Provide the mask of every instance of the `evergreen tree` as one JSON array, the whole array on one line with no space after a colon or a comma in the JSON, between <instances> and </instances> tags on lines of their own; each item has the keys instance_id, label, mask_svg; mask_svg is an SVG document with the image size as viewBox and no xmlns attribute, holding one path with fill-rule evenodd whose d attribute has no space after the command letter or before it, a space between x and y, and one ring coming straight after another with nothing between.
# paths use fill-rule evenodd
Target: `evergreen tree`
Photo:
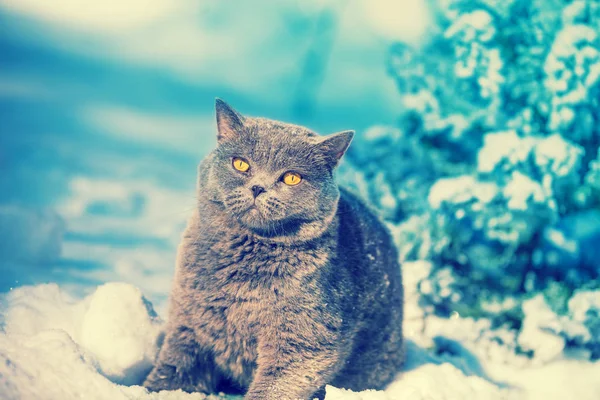
<instances>
[{"instance_id":1,"label":"evergreen tree","mask_svg":"<svg viewBox=\"0 0 600 400\"><path fill-rule=\"evenodd\" d=\"M355 184L390 223L404 260L430 259L434 266L421 291L421 301L442 316L458 311L462 316L491 317L495 323L519 327L522 319L521 304L541 291L555 312L568 312L567 303L577 289L600 290L600 148L600 3L594 0L445 0L434 4L436 26L428 42L417 50L399 42L390 51L388 69L395 80L404 105L397 127L374 127L357 138L358 144L348 156L361 179ZM589 323L599 325L598 318Z\"/></svg>"}]
</instances>

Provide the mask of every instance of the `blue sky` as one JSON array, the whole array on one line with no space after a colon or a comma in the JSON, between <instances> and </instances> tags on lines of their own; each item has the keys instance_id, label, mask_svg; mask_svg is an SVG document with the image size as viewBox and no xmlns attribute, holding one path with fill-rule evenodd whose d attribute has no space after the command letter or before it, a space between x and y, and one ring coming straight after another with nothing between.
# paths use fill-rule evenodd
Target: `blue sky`
<instances>
[{"instance_id":1,"label":"blue sky","mask_svg":"<svg viewBox=\"0 0 600 400\"><path fill-rule=\"evenodd\" d=\"M235 8L228 3L213 1L98 2L85 4L72 0L0 0L0 239L13 244L0 247L5 254L0 265L0 292L27 282L59 281L79 289L112 279L134 282L159 301L168 289L179 234L193 203L196 164L214 145L214 97L221 97L242 112L304 124L324 134L344 129L361 130L373 124L392 123L399 112L400 100L393 82L386 74L385 61L389 45L399 39L417 46L430 22L424 0L409 0L395 6L386 0L352 1L237 2Z\"/></svg>"}]
</instances>

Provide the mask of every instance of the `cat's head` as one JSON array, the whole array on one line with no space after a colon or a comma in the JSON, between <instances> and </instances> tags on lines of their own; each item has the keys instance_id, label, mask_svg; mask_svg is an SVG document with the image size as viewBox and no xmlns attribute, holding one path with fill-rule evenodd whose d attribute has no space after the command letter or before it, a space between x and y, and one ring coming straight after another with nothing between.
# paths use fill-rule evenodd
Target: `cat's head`
<instances>
[{"instance_id":1,"label":"cat's head","mask_svg":"<svg viewBox=\"0 0 600 400\"><path fill-rule=\"evenodd\" d=\"M224 212L258 235L275 240L308 240L321 234L331 222L336 212L339 192L334 176L334 170L352 140L353 131L346 131L323 137L303 127L272 120L242 116L223 101L216 99L218 146L211 156L206 187L200 189L209 191L213 200L221 204Z\"/></svg>"}]
</instances>

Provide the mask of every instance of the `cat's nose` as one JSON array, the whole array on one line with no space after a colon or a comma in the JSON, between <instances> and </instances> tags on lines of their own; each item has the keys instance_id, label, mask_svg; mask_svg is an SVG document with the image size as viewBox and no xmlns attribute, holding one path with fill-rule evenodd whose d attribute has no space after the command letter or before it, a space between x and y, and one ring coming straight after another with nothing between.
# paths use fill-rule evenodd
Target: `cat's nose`
<instances>
[{"instance_id":1,"label":"cat's nose","mask_svg":"<svg viewBox=\"0 0 600 400\"><path fill-rule=\"evenodd\" d=\"M254 197L255 198L261 194L262 193L266 191L264 187L256 185L253 185L251 189L252 192Z\"/></svg>"}]
</instances>

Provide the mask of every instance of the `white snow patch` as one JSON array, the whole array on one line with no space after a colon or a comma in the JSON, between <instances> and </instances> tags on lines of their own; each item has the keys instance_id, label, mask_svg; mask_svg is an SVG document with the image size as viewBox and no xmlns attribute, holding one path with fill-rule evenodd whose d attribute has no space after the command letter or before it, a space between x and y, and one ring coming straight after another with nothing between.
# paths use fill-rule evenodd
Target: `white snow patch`
<instances>
[{"instance_id":1,"label":"white snow patch","mask_svg":"<svg viewBox=\"0 0 600 400\"><path fill-rule=\"evenodd\" d=\"M533 363L538 365L547 363L552 360L563 358L563 350L567 342L580 345L580 350L564 352L571 357L576 353L583 358L589 358L589 349L585 349L586 346L596 346L600 340L595 330L594 316L600 314L600 291L592 291L580 290L573 295L568 304L568 314L561 316L555 314L549 307L541 294L523 303L523 310L525 317L518 341L523 349L534 351Z\"/></svg>"},{"instance_id":2,"label":"white snow patch","mask_svg":"<svg viewBox=\"0 0 600 400\"><path fill-rule=\"evenodd\" d=\"M431 262L423 260L416 261L407 261L402 263L404 294L404 323L403 327L405 333L414 336L423 329L423 318L425 314L425 310L419 304L419 300L421 292L425 293L428 289L431 290L431 286L427 287L431 282L426 279L429 275L433 267Z\"/></svg>"},{"instance_id":3,"label":"white snow patch","mask_svg":"<svg viewBox=\"0 0 600 400\"><path fill-rule=\"evenodd\" d=\"M597 343L600 342L600 338L596 332L591 332L590 330L592 323L593 315L600 315L600 291L582 290L578 290L571 298L568 303L568 308L569 312L567 316L561 318L561 327L563 334L573 341L588 342L593 340Z\"/></svg>"},{"instance_id":4,"label":"white snow patch","mask_svg":"<svg viewBox=\"0 0 600 400\"><path fill-rule=\"evenodd\" d=\"M61 290L54 284L21 287L10 292L1 299L3 306L0 310L3 322L3 331L0 335L0 358L5 358L7 371L3 374L14 389L16 398L70 399L100 390L97 398L108 398L108 393L118 393L122 390L107 380L128 384L140 383L151 367L158 350L158 339L161 332L161 321L136 287L123 283L108 283L99 287L94 294L82 300L76 300ZM47 395L33 396L34 393L43 393L45 385L51 386L52 381L62 382L64 387L52 388ZM35 378L35 383L24 383Z\"/></svg>"},{"instance_id":5,"label":"white snow patch","mask_svg":"<svg viewBox=\"0 0 600 400\"><path fill-rule=\"evenodd\" d=\"M485 134L483 147L479 150L477 170L480 172L485 173L493 171L502 160L506 159L511 165L525 160L533 147L535 146L537 139L533 137L520 138L514 130Z\"/></svg>"},{"instance_id":6,"label":"white snow patch","mask_svg":"<svg viewBox=\"0 0 600 400\"><path fill-rule=\"evenodd\" d=\"M517 398L517 393L511 393L477 376L466 376L456 367L448 363L441 364L425 364L419 367L403 373L401 377L394 382L384 391L376 391L372 390L355 393L349 390L340 389L328 386L325 400L371 400L430 399L453 399L476 400L480 399L495 400Z\"/></svg>"},{"instance_id":7,"label":"white snow patch","mask_svg":"<svg viewBox=\"0 0 600 400\"><path fill-rule=\"evenodd\" d=\"M146 296L152 300L157 309L162 310L164 299L169 290L172 278L177 245L188 216L194 208L195 198L193 191L164 188L149 180L127 179L117 182L109 180L76 176L70 182L70 196L56 207L67 223L70 235L62 242L61 259L101 264L102 268L72 268L69 272L70 277L103 282L115 280L131 283L141 288ZM115 246L114 240L126 242L127 246ZM127 244L128 239L134 240Z\"/></svg>"},{"instance_id":8,"label":"white snow patch","mask_svg":"<svg viewBox=\"0 0 600 400\"><path fill-rule=\"evenodd\" d=\"M24 337L33 336L40 332L50 330L60 330L65 332L72 338L80 338L80 323L86 310L89 299L81 301L76 299L59 289L58 285L53 283L41 285L20 287L11 291L1 298L0 306L5 302L9 306L4 310L0 307L3 318L4 330L7 334Z\"/></svg>"},{"instance_id":9,"label":"white snow patch","mask_svg":"<svg viewBox=\"0 0 600 400\"><path fill-rule=\"evenodd\" d=\"M510 182L503 188L503 194L508 200L508 207L511 209L524 210L528 210L528 202L531 200L538 203L542 203L547 200L548 196L541 185L527 176L518 171L513 171Z\"/></svg>"},{"instance_id":10,"label":"white snow patch","mask_svg":"<svg viewBox=\"0 0 600 400\"><path fill-rule=\"evenodd\" d=\"M439 179L430 189L428 200L432 208L439 208L443 202L462 203L474 198L483 203L489 203L498 193L498 188L495 183L481 182L471 175L458 176L458 177Z\"/></svg>"},{"instance_id":11,"label":"white snow patch","mask_svg":"<svg viewBox=\"0 0 600 400\"><path fill-rule=\"evenodd\" d=\"M512 386L524 388L524 399L533 400L564 400L568 399L587 400L592 400L600 398L600 383L597 377L600 376L600 362L591 363L574 360L562 360L558 362L554 362L537 368L515 369L513 366L498 364L488 365L488 372L497 379L509 381Z\"/></svg>"},{"instance_id":12,"label":"white snow patch","mask_svg":"<svg viewBox=\"0 0 600 400\"><path fill-rule=\"evenodd\" d=\"M536 297L524 302L522 308L525 316L520 334L518 338L518 342L524 350L533 350L535 355L534 360L538 363L545 363L559 357L563 352L565 345L565 339L552 332L552 330L557 331L560 325L557 315L549 308L544 299L543 295L539 294Z\"/></svg>"},{"instance_id":13,"label":"white snow patch","mask_svg":"<svg viewBox=\"0 0 600 400\"><path fill-rule=\"evenodd\" d=\"M111 283L99 287L91 298L88 308L83 318L81 329L81 345L93 353L97 358L103 374L114 381L126 384L139 383L147 374L153 365L157 351L157 339L161 330L161 323L149 302L145 300L140 290L126 283Z\"/></svg>"},{"instance_id":14,"label":"white snow patch","mask_svg":"<svg viewBox=\"0 0 600 400\"><path fill-rule=\"evenodd\" d=\"M466 376L456 367L448 363L438 364L426 364L416 369L404 373L401 378L391 384L387 391L391 394L389 399L466 399L487 399L491 400L517 398L517 393L511 393L478 376Z\"/></svg>"},{"instance_id":15,"label":"white snow patch","mask_svg":"<svg viewBox=\"0 0 600 400\"><path fill-rule=\"evenodd\" d=\"M454 37L460 34L462 41L467 42L472 41L479 35L478 39L484 42L488 41L495 35L495 28L492 22L492 16L487 12L480 9L472 12L463 14L443 33L446 38Z\"/></svg>"},{"instance_id":16,"label":"white snow patch","mask_svg":"<svg viewBox=\"0 0 600 400\"><path fill-rule=\"evenodd\" d=\"M563 232L557 229L553 228L546 228L544 232L544 237L555 246L564 250L571 253L578 253L578 242L575 240L567 238Z\"/></svg>"},{"instance_id":17,"label":"white snow patch","mask_svg":"<svg viewBox=\"0 0 600 400\"><path fill-rule=\"evenodd\" d=\"M577 167L584 152L582 148L565 140L560 134L554 134L539 141L535 148L535 152L536 164L542 167L549 167L548 169L553 172L556 176L561 177L568 175L573 169Z\"/></svg>"},{"instance_id":18,"label":"white snow patch","mask_svg":"<svg viewBox=\"0 0 600 400\"><path fill-rule=\"evenodd\" d=\"M19 336L0 334L0 397L4 400L27 400L31 399L58 400L83 399L90 400L186 400L190 399L198 400L207 398L201 394L188 394L181 391L151 393L139 386L123 386L114 383L98 373L93 358L63 330L47 330L31 336Z\"/></svg>"},{"instance_id":19,"label":"white snow patch","mask_svg":"<svg viewBox=\"0 0 600 400\"><path fill-rule=\"evenodd\" d=\"M571 316L573 320L583 322L587 319L587 314L589 310L593 310L600 311L600 291L577 291L569 301L568 305Z\"/></svg>"},{"instance_id":20,"label":"white snow patch","mask_svg":"<svg viewBox=\"0 0 600 400\"><path fill-rule=\"evenodd\" d=\"M514 130L485 134L483 147L479 150L477 170L481 173L489 173L495 171L506 173L521 165L526 165L527 161L532 160L537 168L540 168L545 175L544 185L550 190L553 179L566 177L578 169L584 152L581 147L564 139L558 134L554 134L547 137L535 136L520 137Z\"/></svg>"}]
</instances>

